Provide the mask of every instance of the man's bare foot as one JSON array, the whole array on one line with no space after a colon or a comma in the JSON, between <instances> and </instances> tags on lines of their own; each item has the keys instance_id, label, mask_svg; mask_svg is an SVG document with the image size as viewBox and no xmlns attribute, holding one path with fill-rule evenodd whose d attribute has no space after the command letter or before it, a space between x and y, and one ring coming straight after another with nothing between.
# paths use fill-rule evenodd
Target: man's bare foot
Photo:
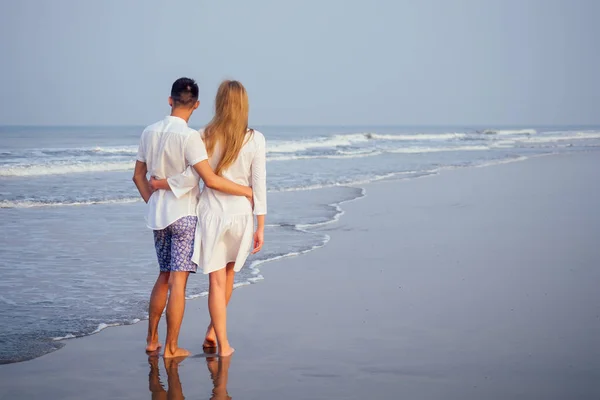
<instances>
[{"instance_id":1,"label":"man's bare foot","mask_svg":"<svg viewBox=\"0 0 600 400\"><path fill-rule=\"evenodd\" d=\"M219 350L219 356L222 357L227 357L231 356L234 352L236 350L232 347L228 345L226 346L222 346Z\"/></svg>"},{"instance_id":2,"label":"man's bare foot","mask_svg":"<svg viewBox=\"0 0 600 400\"><path fill-rule=\"evenodd\" d=\"M170 358L165 358L164 360L164 364L165 368L167 371L167 373L173 372L173 369L176 373L177 372L177 368L179 365L186 357L174 357Z\"/></svg>"},{"instance_id":3,"label":"man's bare foot","mask_svg":"<svg viewBox=\"0 0 600 400\"><path fill-rule=\"evenodd\" d=\"M164 354L164 358L187 357L191 354L188 350L181 348L170 349L168 346L165 349Z\"/></svg>"},{"instance_id":4,"label":"man's bare foot","mask_svg":"<svg viewBox=\"0 0 600 400\"><path fill-rule=\"evenodd\" d=\"M162 347L161 343L157 340L155 341L147 341L146 352L154 352L161 348Z\"/></svg>"}]
</instances>

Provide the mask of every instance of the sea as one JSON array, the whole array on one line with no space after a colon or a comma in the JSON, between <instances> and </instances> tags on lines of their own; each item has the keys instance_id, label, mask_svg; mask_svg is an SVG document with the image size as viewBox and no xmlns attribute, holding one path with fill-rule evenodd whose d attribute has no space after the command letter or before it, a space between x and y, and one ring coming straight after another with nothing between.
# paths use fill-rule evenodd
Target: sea
<instances>
[{"instance_id":1,"label":"sea","mask_svg":"<svg viewBox=\"0 0 600 400\"><path fill-rule=\"evenodd\" d=\"M48 127L4 126L0 131L0 363L25 361L61 348L69 339L94 334L112 326L134 324L146 319L149 294L158 272L151 231L144 225L145 206L131 181L138 141L143 127ZM253 126L267 137L268 212L264 251L251 257L236 278L236 288L265 280L260 265L280 258L297 256L326 245L329 236L312 231L313 227L337 221L343 215L343 203L365 196L365 185L374 181L416 179L450 169L479 167L522 160L535 156L596 150L600 145L600 127L517 127L477 126L429 127L366 126ZM186 295L190 299L206 296L208 284L207 276L199 273L190 277Z\"/></svg>"}]
</instances>

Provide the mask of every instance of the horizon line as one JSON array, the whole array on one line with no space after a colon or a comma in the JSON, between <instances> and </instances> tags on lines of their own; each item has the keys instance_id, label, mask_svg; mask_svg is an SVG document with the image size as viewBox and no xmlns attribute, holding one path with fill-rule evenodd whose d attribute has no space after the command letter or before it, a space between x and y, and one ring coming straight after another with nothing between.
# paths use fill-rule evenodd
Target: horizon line
<instances>
[{"instance_id":1,"label":"horizon line","mask_svg":"<svg viewBox=\"0 0 600 400\"><path fill-rule=\"evenodd\" d=\"M380 127L385 128L391 127L414 128L443 128L466 127L483 128L506 127L512 128L519 127L538 127L542 128L551 127L600 127L600 122L596 123L572 123L550 124L538 124L534 123L522 124L496 124L492 123L488 124L475 123L445 124L251 124L252 126L271 127L325 128L354 127L371 127L376 128ZM137 128L146 126L148 124L0 124L0 127L19 128ZM189 125L202 125L193 123Z\"/></svg>"}]
</instances>

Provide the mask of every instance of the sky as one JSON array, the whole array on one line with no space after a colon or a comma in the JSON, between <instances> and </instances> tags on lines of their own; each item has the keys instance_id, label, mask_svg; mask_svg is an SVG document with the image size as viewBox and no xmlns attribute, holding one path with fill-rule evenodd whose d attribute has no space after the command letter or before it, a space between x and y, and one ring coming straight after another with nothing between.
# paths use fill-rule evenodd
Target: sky
<instances>
[{"instance_id":1,"label":"sky","mask_svg":"<svg viewBox=\"0 0 600 400\"><path fill-rule=\"evenodd\" d=\"M600 125L600 1L594 0L266 0L127 0L15 0L0 2L0 125L148 125L169 113L167 100L172 82L180 76L190 76L199 82L201 106L190 121L195 124L206 123L212 114L215 91L222 79L239 79L247 88L250 99L250 123L260 125L528 125Z\"/></svg>"}]
</instances>

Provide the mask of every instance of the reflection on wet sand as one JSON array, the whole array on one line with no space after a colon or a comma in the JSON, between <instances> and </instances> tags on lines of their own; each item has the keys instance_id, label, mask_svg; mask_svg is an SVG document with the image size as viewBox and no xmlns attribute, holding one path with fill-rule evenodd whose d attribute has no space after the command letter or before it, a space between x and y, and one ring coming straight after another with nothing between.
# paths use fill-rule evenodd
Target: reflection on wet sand
<instances>
[{"instance_id":1,"label":"reflection on wet sand","mask_svg":"<svg viewBox=\"0 0 600 400\"><path fill-rule=\"evenodd\" d=\"M217 400L227 399L228 400L233 398L228 395L227 389L228 373L230 362L232 357L226 357L222 358L218 357L206 357L207 366L213 383L212 399Z\"/></svg>"},{"instance_id":2,"label":"reflection on wet sand","mask_svg":"<svg viewBox=\"0 0 600 400\"><path fill-rule=\"evenodd\" d=\"M148 362L150 367L149 378L149 389L151 393L151 398L158 400L166 399L173 400L181 400L185 399L180 378L178 369L179 365L185 358L169 359L164 359L164 368L167 374L167 390L161 380L160 375L159 360L159 356L150 356ZM222 358L211 355L207 355L206 362L213 386L211 399L218 400L226 399L228 400L232 399L227 392L228 373L231 357Z\"/></svg>"},{"instance_id":3,"label":"reflection on wet sand","mask_svg":"<svg viewBox=\"0 0 600 400\"><path fill-rule=\"evenodd\" d=\"M159 364L159 357L155 356L147 358L150 366L149 381L149 389L152 394L152 399L163 399L182 400L185 398L183 392L178 370L179 364L185 358L173 359L164 359L164 367L167 373L167 378L168 390L166 390L160 379Z\"/></svg>"}]
</instances>

